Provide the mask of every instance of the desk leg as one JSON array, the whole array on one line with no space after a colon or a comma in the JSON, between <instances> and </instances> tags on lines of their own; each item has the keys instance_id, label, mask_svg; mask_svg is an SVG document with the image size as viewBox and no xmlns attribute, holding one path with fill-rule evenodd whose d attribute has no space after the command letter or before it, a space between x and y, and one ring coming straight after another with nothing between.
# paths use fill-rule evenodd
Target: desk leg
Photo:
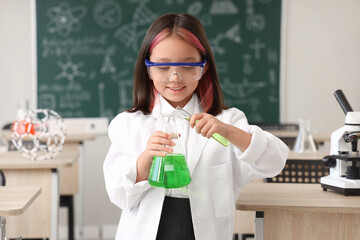
<instances>
[{"instance_id":1,"label":"desk leg","mask_svg":"<svg viewBox=\"0 0 360 240\"><path fill-rule=\"evenodd\" d=\"M57 240L58 238L58 234L59 214L59 207L60 203L59 202L59 181L58 170L56 169L52 169L51 178L52 187L51 192L51 197L52 201L51 208L51 240Z\"/></svg>"},{"instance_id":2,"label":"desk leg","mask_svg":"<svg viewBox=\"0 0 360 240\"><path fill-rule=\"evenodd\" d=\"M0 216L0 240L6 240L6 233L5 228L6 220L5 218Z\"/></svg>"},{"instance_id":3,"label":"desk leg","mask_svg":"<svg viewBox=\"0 0 360 240\"><path fill-rule=\"evenodd\" d=\"M84 166L84 145L85 144L81 143L79 145L79 153L80 151L79 158L79 213L76 215L80 216L78 218L79 236L79 240L82 240L84 235Z\"/></svg>"},{"instance_id":4,"label":"desk leg","mask_svg":"<svg viewBox=\"0 0 360 240\"><path fill-rule=\"evenodd\" d=\"M256 211L255 222L255 240L263 240L264 238L263 224L264 220L264 212L260 211Z\"/></svg>"}]
</instances>

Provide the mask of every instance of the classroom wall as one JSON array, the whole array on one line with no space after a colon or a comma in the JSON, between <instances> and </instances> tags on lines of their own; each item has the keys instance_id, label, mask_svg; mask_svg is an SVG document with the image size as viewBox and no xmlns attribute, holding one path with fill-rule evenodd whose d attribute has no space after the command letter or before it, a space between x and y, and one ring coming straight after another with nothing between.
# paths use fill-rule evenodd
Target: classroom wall
<instances>
[{"instance_id":1,"label":"classroom wall","mask_svg":"<svg viewBox=\"0 0 360 240\"><path fill-rule=\"evenodd\" d=\"M285 89L285 104L284 121L296 121L302 117L310 117L312 121L312 129L318 131L329 134L344 124L344 114L332 93L337 89L342 89L354 110L360 111L360 36L360 0L289 0L287 8L286 60Z\"/></svg>"},{"instance_id":2,"label":"classroom wall","mask_svg":"<svg viewBox=\"0 0 360 240\"><path fill-rule=\"evenodd\" d=\"M282 114L281 119L285 122L297 122L299 118L308 117L312 120L311 126L313 130L328 134L343 125L344 115L332 92L342 88L354 110L360 111L360 16L360 0L287 0L285 7L286 12L285 33L285 64L283 84ZM33 0L0 0L0 111L0 126L12 120L16 113L18 99L29 99L31 108L35 107L34 94L35 69L34 64L33 10L32 8ZM117 208L110 203L105 193L102 172L102 163L109 145L109 141L106 136L99 136L95 141L91 141L85 144L85 217L84 222L90 233L92 229L95 237L108 228L114 231L111 227L117 224L120 212ZM62 219L65 213L61 213ZM105 226L99 230L99 226Z\"/></svg>"}]
</instances>

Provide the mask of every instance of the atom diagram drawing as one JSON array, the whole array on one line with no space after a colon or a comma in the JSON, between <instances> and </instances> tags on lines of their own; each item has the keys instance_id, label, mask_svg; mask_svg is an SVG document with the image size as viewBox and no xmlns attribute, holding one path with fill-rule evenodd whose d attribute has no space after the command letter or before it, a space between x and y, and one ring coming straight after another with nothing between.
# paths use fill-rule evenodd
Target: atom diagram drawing
<instances>
[{"instance_id":1,"label":"atom diagram drawing","mask_svg":"<svg viewBox=\"0 0 360 240\"><path fill-rule=\"evenodd\" d=\"M49 8L46 15L50 18L50 22L48 23L47 28L48 32L52 34L57 33L63 37L67 37L73 32L81 31L82 25L80 21L85 15L88 9L84 6L80 6L72 7L66 2L62 2L57 6Z\"/></svg>"},{"instance_id":2,"label":"atom diagram drawing","mask_svg":"<svg viewBox=\"0 0 360 240\"><path fill-rule=\"evenodd\" d=\"M122 14L122 10L120 4L113 0L107 0L103 1L99 1L95 6L93 12L95 22L100 26L106 28L111 28L115 27L121 22Z\"/></svg>"}]
</instances>

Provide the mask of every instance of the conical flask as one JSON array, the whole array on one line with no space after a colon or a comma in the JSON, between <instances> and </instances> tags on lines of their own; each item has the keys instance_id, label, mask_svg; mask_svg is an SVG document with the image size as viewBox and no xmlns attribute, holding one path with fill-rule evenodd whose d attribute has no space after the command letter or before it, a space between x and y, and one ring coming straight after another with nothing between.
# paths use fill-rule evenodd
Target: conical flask
<instances>
[{"instance_id":1,"label":"conical flask","mask_svg":"<svg viewBox=\"0 0 360 240\"><path fill-rule=\"evenodd\" d=\"M301 153L313 153L317 151L316 147L315 142L310 131L310 119L299 119L299 132L297 137L295 143L293 150L296 152Z\"/></svg>"},{"instance_id":2,"label":"conical flask","mask_svg":"<svg viewBox=\"0 0 360 240\"><path fill-rule=\"evenodd\" d=\"M190 173L188 167L187 163L185 158L184 151L182 144L180 140L181 135L179 129L179 119L174 116L174 114L163 114L160 119L162 127L161 128L162 131L171 135L176 145L173 148L173 152L169 153L165 156L157 156L153 157L153 162L150 171L149 175L148 180L151 186L157 187L170 188L180 188L188 185L191 181Z\"/></svg>"}]
</instances>

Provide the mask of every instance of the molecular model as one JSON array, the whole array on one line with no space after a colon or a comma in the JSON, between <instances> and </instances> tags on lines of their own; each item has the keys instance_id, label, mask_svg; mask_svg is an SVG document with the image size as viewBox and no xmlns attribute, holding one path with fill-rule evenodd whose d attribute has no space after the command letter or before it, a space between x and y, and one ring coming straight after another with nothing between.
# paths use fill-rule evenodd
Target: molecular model
<instances>
[{"instance_id":1,"label":"molecular model","mask_svg":"<svg viewBox=\"0 0 360 240\"><path fill-rule=\"evenodd\" d=\"M36 110L31 110L16 119L13 124L11 138L12 136L12 142L16 149L24 156L32 160L45 160L53 158L61 152L65 140L66 132L65 126L62 119L58 113L50 109L34 109Z\"/></svg>"}]
</instances>

